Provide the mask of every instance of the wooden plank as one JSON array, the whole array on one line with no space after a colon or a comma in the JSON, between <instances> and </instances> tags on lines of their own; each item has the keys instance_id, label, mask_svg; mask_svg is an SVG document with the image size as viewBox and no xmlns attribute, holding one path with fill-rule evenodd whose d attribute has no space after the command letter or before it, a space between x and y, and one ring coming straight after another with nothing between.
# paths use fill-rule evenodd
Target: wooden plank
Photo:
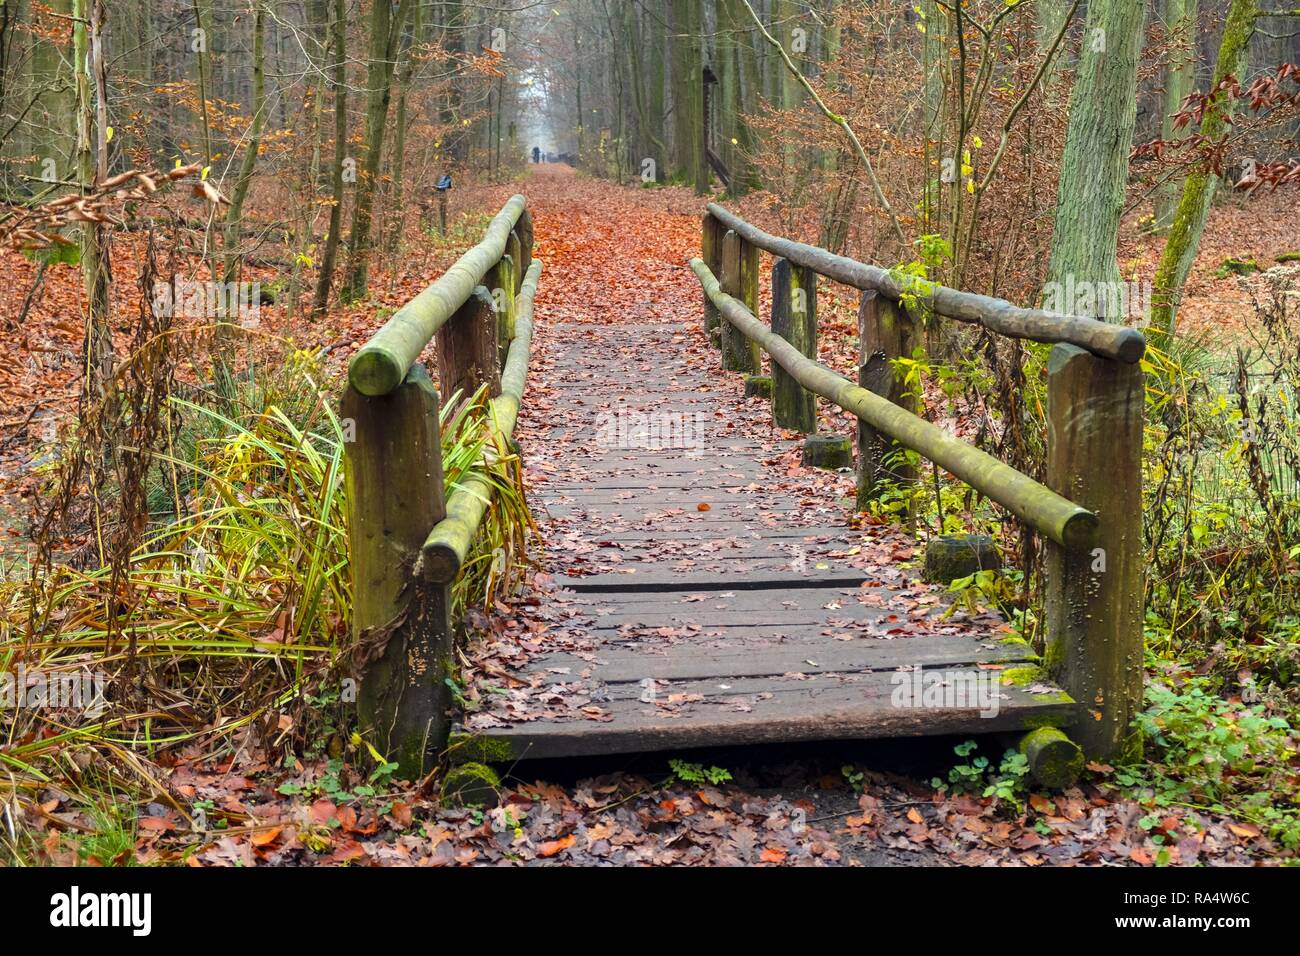
<instances>
[{"instance_id":1,"label":"wooden plank","mask_svg":"<svg viewBox=\"0 0 1300 956\"><path fill-rule=\"evenodd\" d=\"M697 572L693 583L696 588L730 589L811 588L821 589L859 584L863 579L862 572L855 569L842 570L811 570L806 572L772 569L758 576L741 565L730 574L721 573L706 580L701 580ZM683 588L683 576L659 570L652 566L644 570L630 568L621 573L598 574L581 577L556 576L555 580L559 585L577 592L624 591L677 591Z\"/></svg>"},{"instance_id":2,"label":"wooden plank","mask_svg":"<svg viewBox=\"0 0 1300 956\"><path fill-rule=\"evenodd\" d=\"M892 700L896 687L891 673L858 674L850 684L827 680L764 682L766 689L749 694L716 691L710 703L701 702L675 708L664 699L660 705L635 699L615 701L604 707L611 720L540 721L473 732L467 739L457 734L458 759L489 758L498 761L678 750L696 747L1000 732L1074 721L1078 706L1063 696L1040 697L1015 686L1001 686L996 715L985 717L969 706L899 707ZM953 669L955 676L978 669Z\"/></svg>"},{"instance_id":3,"label":"wooden plank","mask_svg":"<svg viewBox=\"0 0 1300 956\"><path fill-rule=\"evenodd\" d=\"M893 671L908 666L939 667L965 667L979 664L1002 665L1037 662L1037 657L1025 642L983 642L963 637L919 637L890 641L871 640L841 641L818 634L808 634L800 640L763 643L740 637L739 646L702 648L693 642L633 650L611 647L595 652L596 663L571 655L549 655L537 661L531 672L544 672L546 683L567 683L584 674L607 684L635 683L648 679L672 681L719 679L784 675L789 673L824 674L843 672Z\"/></svg>"}]
</instances>

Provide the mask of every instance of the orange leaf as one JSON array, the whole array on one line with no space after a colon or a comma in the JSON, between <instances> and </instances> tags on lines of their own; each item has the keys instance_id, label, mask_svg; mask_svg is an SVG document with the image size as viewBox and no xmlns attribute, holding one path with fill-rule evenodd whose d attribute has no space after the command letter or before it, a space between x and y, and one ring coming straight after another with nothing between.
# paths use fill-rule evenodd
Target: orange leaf
<instances>
[{"instance_id":1,"label":"orange leaf","mask_svg":"<svg viewBox=\"0 0 1300 956\"><path fill-rule=\"evenodd\" d=\"M273 828L256 832L252 834L251 841L254 846L266 846L275 842L282 831L282 827L273 827Z\"/></svg>"},{"instance_id":2,"label":"orange leaf","mask_svg":"<svg viewBox=\"0 0 1300 956\"><path fill-rule=\"evenodd\" d=\"M761 854L761 861L767 863L781 863L786 859L787 853L783 849L768 846L764 848Z\"/></svg>"},{"instance_id":3,"label":"orange leaf","mask_svg":"<svg viewBox=\"0 0 1300 956\"><path fill-rule=\"evenodd\" d=\"M552 857L569 848L575 843L577 838L571 834L558 840L544 843L539 846L538 851L538 856L544 858Z\"/></svg>"}]
</instances>

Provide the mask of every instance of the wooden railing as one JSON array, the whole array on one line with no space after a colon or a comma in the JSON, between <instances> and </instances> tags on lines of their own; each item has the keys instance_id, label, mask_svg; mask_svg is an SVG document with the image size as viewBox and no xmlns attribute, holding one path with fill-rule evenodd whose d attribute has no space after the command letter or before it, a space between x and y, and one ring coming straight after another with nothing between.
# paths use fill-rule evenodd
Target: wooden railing
<instances>
[{"instance_id":1,"label":"wooden railing","mask_svg":"<svg viewBox=\"0 0 1300 956\"><path fill-rule=\"evenodd\" d=\"M890 272L764 232L714 203L703 216L702 257L690 263L705 292L705 331L718 342L724 369L758 375L761 349L771 355L773 416L777 426L815 435L817 395L856 415L858 507L866 507L887 482L911 477L895 464L897 445L918 452L1042 533L1047 541L1045 620L1046 662L1053 678L1084 708L1073 735L1092 759L1110 759L1124 746L1141 696L1143 603L1141 480L1144 384L1140 363L1146 344L1140 331L1087 318L1017 307L1006 301L925 283L908 284ZM1040 483L919 417L916 398L902 386L893 360L912 357L920 338L915 312L924 309L1012 337L1053 344L1048 366L1047 484ZM857 384L817 363L816 284L819 275L861 290ZM757 319L760 249L773 254L771 328Z\"/></svg>"},{"instance_id":2,"label":"wooden railing","mask_svg":"<svg viewBox=\"0 0 1300 956\"><path fill-rule=\"evenodd\" d=\"M363 732L411 778L421 775L446 738L454 634L450 590L491 501L492 487L474 477L463 481L450 497L445 496L440 433L440 395L471 395L487 384L492 404L490 420L506 439L512 434L525 387L532 334L532 311L543 263L532 259L533 232L524 196L514 196L491 222L482 241L464 255L444 274L396 313L352 359L341 414L352 436L345 459L351 571L354 585L353 630L362 669L357 701ZM436 335L440 387L436 390L419 357Z\"/></svg>"}]
</instances>

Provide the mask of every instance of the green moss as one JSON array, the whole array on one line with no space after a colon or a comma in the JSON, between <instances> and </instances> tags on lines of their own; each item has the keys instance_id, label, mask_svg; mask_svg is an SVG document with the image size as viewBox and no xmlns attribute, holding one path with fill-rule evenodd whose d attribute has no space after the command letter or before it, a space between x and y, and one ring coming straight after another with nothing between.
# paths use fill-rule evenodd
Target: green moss
<instances>
[{"instance_id":1,"label":"green moss","mask_svg":"<svg viewBox=\"0 0 1300 956\"><path fill-rule=\"evenodd\" d=\"M1029 665L1021 665L1006 669L1002 674L1002 684L1012 686L1027 686L1034 683L1048 681L1049 677L1041 666L1031 664Z\"/></svg>"},{"instance_id":2,"label":"green moss","mask_svg":"<svg viewBox=\"0 0 1300 956\"><path fill-rule=\"evenodd\" d=\"M1275 257L1276 262L1281 263L1300 262L1300 252L1286 252Z\"/></svg>"},{"instance_id":3,"label":"green moss","mask_svg":"<svg viewBox=\"0 0 1300 956\"><path fill-rule=\"evenodd\" d=\"M1243 259L1233 258L1227 258L1221 264L1215 274L1217 278L1224 278L1230 275L1246 275L1261 271L1261 267L1254 258Z\"/></svg>"},{"instance_id":4,"label":"green moss","mask_svg":"<svg viewBox=\"0 0 1300 956\"><path fill-rule=\"evenodd\" d=\"M1031 731L1022 738L1018 750L1029 759L1031 770L1036 780L1045 786L1053 788L1067 787L1073 784L1083 770L1084 756L1080 748L1056 727L1043 727Z\"/></svg>"},{"instance_id":5,"label":"green moss","mask_svg":"<svg viewBox=\"0 0 1300 956\"><path fill-rule=\"evenodd\" d=\"M450 737L448 745L448 757L452 763L458 764L479 761L486 763L508 763L514 760L513 748L507 740L478 737L462 732L453 732Z\"/></svg>"},{"instance_id":6,"label":"green moss","mask_svg":"<svg viewBox=\"0 0 1300 956\"><path fill-rule=\"evenodd\" d=\"M441 792L443 802L450 805L467 806L496 805L502 784L499 776L489 767L483 764L472 762L459 765L449 770L443 781Z\"/></svg>"},{"instance_id":7,"label":"green moss","mask_svg":"<svg viewBox=\"0 0 1300 956\"><path fill-rule=\"evenodd\" d=\"M1049 638L1044 649L1044 666L1050 675L1056 673L1064 662L1065 654L1064 642L1058 640L1054 641Z\"/></svg>"},{"instance_id":8,"label":"green moss","mask_svg":"<svg viewBox=\"0 0 1300 956\"><path fill-rule=\"evenodd\" d=\"M771 398L773 385L773 380L770 376L752 375L746 375L744 381L744 393L746 397L754 397Z\"/></svg>"}]
</instances>

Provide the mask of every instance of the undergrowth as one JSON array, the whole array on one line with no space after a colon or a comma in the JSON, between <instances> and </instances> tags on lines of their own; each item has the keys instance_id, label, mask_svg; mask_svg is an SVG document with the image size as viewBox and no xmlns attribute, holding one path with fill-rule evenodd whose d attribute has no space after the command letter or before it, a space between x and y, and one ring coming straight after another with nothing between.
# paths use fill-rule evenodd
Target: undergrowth
<instances>
[{"instance_id":1,"label":"undergrowth","mask_svg":"<svg viewBox=\"0 0 1300 956\"><path fill-rule=\"evenodd\" d=\"M0 709L0 804L4 848L19 863L34 851L21 823L51 788L97 821L127 802L172 801L161 782L164 763L233 753L242 747L275 741L292 752L341 735L352 719L338 692L347 675L351 628L344 467L347 426L334 412L337 399L309 353L293 353L278 370L236 384L236 400L212 402L202 390L174 393L166 400L172 424L168 446L155 451L145 480L153 514L120 576L82 551L0 581L0 674L26 673L30 680L78 679L98 695L62 706L16 706ZM446 493L475 475L497 491L465 570L453 588L454 605L491 604L521 582L533 522L524 498L518 457L490 427L486 394L450 397L441 410ZM117 852L84 842L99 863L114 862ZM356 739L358 756L374 751Z\"/></svg>"}]
</instances>

